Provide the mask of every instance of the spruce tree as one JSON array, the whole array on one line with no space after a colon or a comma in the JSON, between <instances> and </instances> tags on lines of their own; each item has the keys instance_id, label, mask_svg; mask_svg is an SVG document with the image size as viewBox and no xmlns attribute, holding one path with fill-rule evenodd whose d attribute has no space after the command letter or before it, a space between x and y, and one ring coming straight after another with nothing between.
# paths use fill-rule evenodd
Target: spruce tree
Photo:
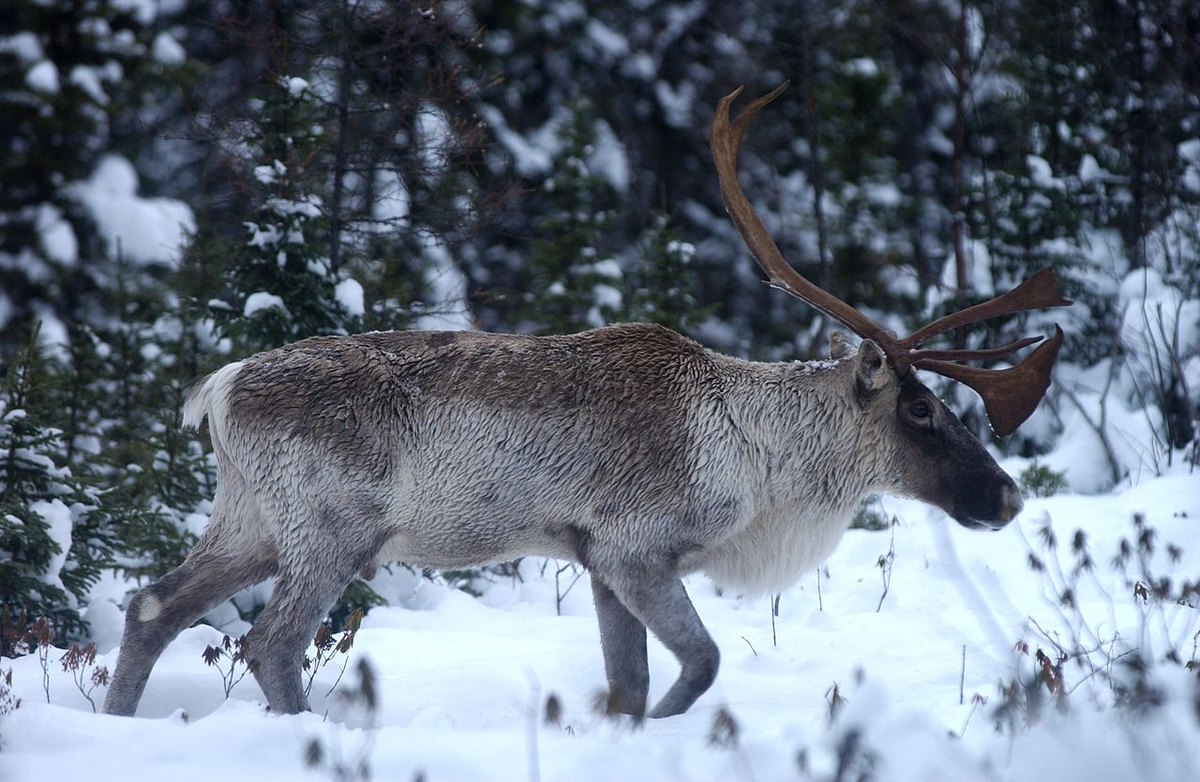
<instances>
[{"instance_id":1,"label":"spruce tree","mask_svg":"<svg viewBox=\"0 0 1200 782\"><path fill-rule=\"evenodd\" d=\"M318 106L309 84L296 76L281 79L269 88L248 131L239 141L249 151L249 166L258 188L257 202L244 223L246 235L242 241L207 241L201 236L191 251L226 256L223 294L206 302L209 313L220 333L232 339L240 355L279 346L309 336L347 333L361 330L362 287L345 274L332 268L329 253L329 228L325 208L327 183L308 166L323 153L326 141Z\"/></svg>"},{"instance_id":2,"label":"spruce tree","mask_svg":"<svg viewBox=\"0 0 1200 782\"><path fill-rule=\"evenodd\" d=\"M111 564L114 539L104 516L95 512L103 502L97 491L78 481L66 463L62 430L53 425L56 386L37 343L37 327L7 372L0 395L0 553L0 602L6 617L48 617L58 638L81 638L87 631L79 612L102 569Z\"/></svg>"},{"instance_id":3,"label":"spruce tree","mask_svg":"<svg viewBox=\"0 0 1200 782\"><path fill-rule=\"evenodd\" d=\"M595 115L588 103L581 101L573 106L558 133L560 148L554 159L554 173L544 182L541 215L533 224L538 238L529 251L525 282L516 314L522 327L538 333L567 333L604 325L619 317L624 308L620 265L604 251L616 212L616 198L610 182L593 169Z\"/></svg>"},{"instance_id":4,"label":"spruce tree","mask_svg":"<svg viewBox=\"0 0 1200 782\"><path fill-rule=\"evenodd\" d=\"M651 322L681 331L701 320L706 314L697 304L694 291L692 260L695 254L695 247L681 238L680 233L665 214L660 214L640 238L632 255L624 264L625 296L626 307L622 315L629 320Z\"/></svg>"}]
</instances>

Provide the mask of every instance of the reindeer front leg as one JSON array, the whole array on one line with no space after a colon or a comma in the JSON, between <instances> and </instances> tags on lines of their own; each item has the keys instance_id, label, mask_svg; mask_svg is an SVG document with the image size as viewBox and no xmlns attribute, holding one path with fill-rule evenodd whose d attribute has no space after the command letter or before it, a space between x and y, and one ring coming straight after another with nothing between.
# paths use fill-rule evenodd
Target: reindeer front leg
<instances>
[{"instance_id":1,"label":"reindeer front leg","mask_svg":"<svg viewBox=\"0 0 1200 782\"><path fill-rule=\"evenodd\" d=\"M716 677L719 665L719 650L701 621L680 579L665 567L659 569L652 567L631 568L617 572L601 573L599 577L607 583L612 592L633 617L651 631L674 655L682 666L679 677L664 697L646 716L653 718L672 716L686 711L712 684ZM601 640L608 662L610 642Z\"/></svg>"},{"instance_id":2,"label":"reindeer front leg","mask_svg":"<svg viewBox=\"0 0 1200 782\"><path fill-rule=\"evenodd\" d=\"M649 683L646 627L620 602L616 595L593 573L591 579L594 601L599 623L602 647L609 690L607 709L610 713L625 713L640 717L645 714Z\"/></svg>"}]
</instances>

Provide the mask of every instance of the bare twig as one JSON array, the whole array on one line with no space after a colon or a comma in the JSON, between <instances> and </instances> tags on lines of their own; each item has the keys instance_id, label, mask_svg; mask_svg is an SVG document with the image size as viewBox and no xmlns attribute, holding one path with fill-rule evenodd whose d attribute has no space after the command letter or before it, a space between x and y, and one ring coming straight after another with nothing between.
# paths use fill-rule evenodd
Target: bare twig
<instances>
[{"instance_id":1,"label":"bare twig","mask_svg":"<svg viewBox=\"0 0 1200 782\"><path fill-rule=\"evenodd\" d=\"M225 698L229 699L232 689L256 666L248 659L249 647L245 636L234 639L225 634L219 646L207 646L201 655L206 665L216 668L222 679ZM228 662L224 665L220 662L223 658Z\"/></svg>"},{"instance_id":2,"label":"bare twig","mask_svg":"<svg viewBox=\"0 0 1200 782\"><path fill-rule=\"evenodd\" d=\"M39 661L42 672L43 687L47 703L50 703L49 651L52 647L53 637L52 629L48 620L45 616L39 616L29 631L29 638L37 643Z\"/></svg>"},{"instance_id":3,"label":"bare twig","mask_svg":"<svg viewBox=\"0 0 1200 782\"><path fill-rule=\"evenodd\" d=\"M771 621L773 646L777 646L776 618L779 614L779 607L781 595L778 592L773 598L771 602Z\"/></svg>"},{"instance_id":4,"label":"bare twig","mask_svg":"<svg viewBox=\"0 0 1200 782\"><path fill-rule=\"evenodd\" d=\"M574 586L578 583L584 572L573 563L569 562L557 568L555 572L556 604L556 615L561 615L561 608L564 600ZM569 570L573 572L574 577L565 589L561 589L560 582L560 575Z\"/></svg>"},{"instance_id":5,"label":"bare twig","mask_svg":"<svg viewBox=\"0 0 1200 782\"><path fill-rule=\"evenodd\" d=\"M966 645L963 643L962 650L962 662L960 672L960 705L963 705L964 701L965 666L966 652Z\"/></svg>"},{"instance_id":6,"label":"bare twig","mask_svg":"<svg viewBox=\"0 0 1200 782\"><path fill-rule=\"evenodd\" d=\"M1113 656L1110 652L1107 668L1109 669L1108 675L1111 679L1111 666L1123 658L1139 653L1140 649L1134 648ZM1081 678L1076 684L1066 691L1066 696L1070 695L1083 684L1104 669L1092 667L1091 672Z\"/></svg>"},{"instance_id":7,"label":"bare twig","mask_svg":"<svg viewBox=\"0 0 1200 782\"><path fill-rule=\"evenodd\" d=\"M109 681L109 673L105 666L95 667L96 647L95 642L89 642L86 646L81 648L76 642L59 658L64 672L69 671L79 691L91 705L93 713L97 711L95 702L92 697L92 693L97 686L107 685Z\"/></svg>"},{"instance_id":8,"label":"bare twig","mask_svg":"<svg viewBox=\"0 0 1200 782\"><path fill-rule=\"evenodd\" d=\"M1087 425L1095 432L1103 447L1110 469L1110 473L1114 484L1118 483L1122 477L1120 467L1115 455L1115 451L1108 435L1107 412L1108 392L1114 381L1119 367L1118 359L1114 357L1110 362L1109 371L1104 388L1099 395L1098 401L1099 407L1099 419L1095 420L1089 414L1073 390L1063 385L1059 386L1065 396L1075 407Z\"/></svg>"},{"instance_id":9,"label":"bare twig","mask_svg":"<svg viewBox=\"0 0 1200 782\"><path fill-rule=\"evenodd\" d=\"M540 782L540 756L538 744L538 725L540 713L541 695L540 682L530 673L532 695L527 724L527 768L530 782Z\"/></svg>"},{"instance_id":10,"label":"bare twig","mask_svg":"<svg viewBox=\"0 0 1200 782\"><path fill-rule=\"evenodd\" d=\"M973 715L980 705L986 705L988 699L979 693L975 693L972 698L972 707L964 721L962 728L959 733L959 739L963 737Z\"/></svg>"},{"instance_id":11,"label":"bare twig","mask_svg":"<svg viewBox=\"0 0 1200 782\"><path fill-rule=\"evenodd\" d=\"M898 518L893 516L890 526L890 537L889 548L886 554L881 555L877 562L877 567L881 568L881 572L883 583L883 590L877 608L877 613L881 612L882 605L890 590L890 581L892 572L892 568L895 558L895 529L899 522Z\"/></svg>"}]
</instances>

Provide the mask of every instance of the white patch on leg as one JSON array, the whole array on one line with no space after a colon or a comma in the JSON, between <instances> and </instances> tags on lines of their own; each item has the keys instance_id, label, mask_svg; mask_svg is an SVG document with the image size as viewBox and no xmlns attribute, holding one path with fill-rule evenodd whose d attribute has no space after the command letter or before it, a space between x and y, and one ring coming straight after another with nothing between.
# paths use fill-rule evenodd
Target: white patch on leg
<instances>
[{"instance_id":1,"label":"white patch on leg","mask_svg":"<svg viewBox=\"0 0 1200 782\"><path fill-rule=\"evenodd\" d=\"M162 610L162 605L160 600L152 595L148 595L142 602L138 615L139 622L148 622L157 618L160 614Z\"/></svg>"}]
</instances>

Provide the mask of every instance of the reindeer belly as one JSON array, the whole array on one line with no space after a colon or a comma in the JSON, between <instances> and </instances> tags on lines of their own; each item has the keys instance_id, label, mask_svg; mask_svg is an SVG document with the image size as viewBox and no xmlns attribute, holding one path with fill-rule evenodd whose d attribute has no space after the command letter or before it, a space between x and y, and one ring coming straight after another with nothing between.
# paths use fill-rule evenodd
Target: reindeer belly
<instances>
[{"instance_id":1,"label":"reindeer belly","mask_svg":"<svg viewBox=\"0 0 1200 782\"><path fill-rule=\"evenodd\" d=\"M849 525L852 512L840 510L814 510L795 516L756 519L749 527L720 544L699 568L719 585L748 594L776 593L793 585L807 571L822 563L834 549Z\"/></svg>"},{"instance_id":2,"label":"reindeer belly","mask_svg":"<svg viewBox=\"0 0 1200 782\"><path fill-rule=\"evenodd\" d=\"M375 558L377 562L400 561L414 566L441 569L461 568L508 561L528 556L543 556L575 560L576 554L573 527L552 523L530 508L515 509L497 508L487 514L465 507L442 511L418 510L416 516L396 525L395 531L384 543Z\"/></svg>"}]
</instances>

